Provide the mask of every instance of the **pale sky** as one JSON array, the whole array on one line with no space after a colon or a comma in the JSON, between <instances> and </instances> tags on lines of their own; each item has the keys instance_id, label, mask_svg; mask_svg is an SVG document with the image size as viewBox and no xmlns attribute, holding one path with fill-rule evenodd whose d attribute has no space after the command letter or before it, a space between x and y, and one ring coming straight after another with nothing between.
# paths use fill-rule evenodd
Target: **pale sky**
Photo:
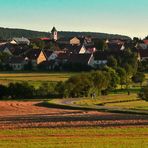
<instances>
[{"instance_id":1,"label":"pale sky","mask_svg":"<svg viewBox=\"0 0 148 148\"><path fill-rule=\"evenodd\" d=\"M148 35L148 0L0 0L0 27L20 28L27 29L42 31L46 31L47 32L51 30L54 25L59 31L83 31L98 32L127 35L131 37L140 37L142 38Z\"/></svg>"}]
</instances>

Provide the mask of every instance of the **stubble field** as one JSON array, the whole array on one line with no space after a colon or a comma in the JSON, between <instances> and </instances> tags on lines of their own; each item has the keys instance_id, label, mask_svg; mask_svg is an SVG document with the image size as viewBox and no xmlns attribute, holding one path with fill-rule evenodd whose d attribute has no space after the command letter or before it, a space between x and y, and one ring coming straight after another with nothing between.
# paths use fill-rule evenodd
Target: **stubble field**
<instances>
[{"instance_id":1,"label":"stubble field","mask_svg":"<svg viewBox=\"0 0 148 148\"><path fill-rule=\"evenodd\" d=\"M148 143L147 136L148 138L148 127L147 129L148 121L148 117L145 115L139 115L107 113L103 112L93 111L71 110L51 108L42 107L37 105L42 102L36 101L2 101L0 104L0 147L4 148L11 147L21 148L52 147L120 147L126 147L130 145L130 147L138 147L146 148Z\"/></svg>"}]
</instances>

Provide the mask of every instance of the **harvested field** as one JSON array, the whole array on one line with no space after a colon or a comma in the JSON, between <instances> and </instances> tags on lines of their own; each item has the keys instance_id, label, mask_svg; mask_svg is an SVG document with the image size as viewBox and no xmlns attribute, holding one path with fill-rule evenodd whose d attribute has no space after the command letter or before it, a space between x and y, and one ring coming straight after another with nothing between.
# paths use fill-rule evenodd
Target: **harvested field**
<instances>
[{"instance_id":1,"label":"harvested field","mask_svg":"<svg viewBox=\"0 0 148 148\"><path fill-rule=\"evenodd\" d=\"M84 127L88 126L93 127L101 127L122 126L130 126L134 125L139 126L147 126L148 124L148 116L146 115L141 115L123 114L107 113L95 111L70 110L62 109L51 108L41 107L37 105L42 102L36 101L32 102L26 101L1 101L0 104L0 129L6 129L27 128L36 128L49 127L47 128L54 127Z\"/></svg>"}]
</instances>

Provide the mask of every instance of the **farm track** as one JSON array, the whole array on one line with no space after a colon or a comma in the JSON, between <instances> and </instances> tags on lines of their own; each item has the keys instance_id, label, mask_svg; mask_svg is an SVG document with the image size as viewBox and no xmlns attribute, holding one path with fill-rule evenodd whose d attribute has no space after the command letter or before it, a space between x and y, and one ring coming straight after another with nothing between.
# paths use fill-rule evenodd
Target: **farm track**
<instances>
[{"instance_id":1,"label":"farm track","mask_svg":"<svg viewBox=\"0 0 148 148\"><path fill-rule=\"evenodd\" d=\"M83 127L88 126L92 127L95 126L102 127L119 126L123 127L128 126L148 126L148 116L146 115L126 114L112 113L93 111L72 110L49 108L38 106L37 104L42 103L38 101L34 102L16 101L1 101L0 104L0 129L7 129L28 128L40 128L47 127L51 128L60 127Z\"/></svg>"}]
</instances>

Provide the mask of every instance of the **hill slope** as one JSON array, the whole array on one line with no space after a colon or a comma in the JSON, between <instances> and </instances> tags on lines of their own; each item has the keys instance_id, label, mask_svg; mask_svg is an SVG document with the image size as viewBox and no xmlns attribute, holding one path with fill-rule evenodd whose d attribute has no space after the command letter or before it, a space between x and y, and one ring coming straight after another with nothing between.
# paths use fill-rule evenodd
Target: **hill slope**
<instances>
[{"instance_id":1,"label":"hill slope","mask_svg":"<svg viewBox=\"0 0 148 148\"><path fill-rule=\"evenodd\" d=\"M0 39L6 40L10 39L14 37L23 37L21 36L28 38L32 38L49 37L50 35L51 34L47 32L43 32L28 30L22 29L18 29L4 28L0 27ZM75 32L63 31L59 31L59 36L62 37L67 37L67 38L75 36L87 36L89 35L96 38L105 39L116 39L114 38L123 39L130 40L130 37L122 35L110 34L103 33L91 32Z\"/></svg>"}]
</instances>

